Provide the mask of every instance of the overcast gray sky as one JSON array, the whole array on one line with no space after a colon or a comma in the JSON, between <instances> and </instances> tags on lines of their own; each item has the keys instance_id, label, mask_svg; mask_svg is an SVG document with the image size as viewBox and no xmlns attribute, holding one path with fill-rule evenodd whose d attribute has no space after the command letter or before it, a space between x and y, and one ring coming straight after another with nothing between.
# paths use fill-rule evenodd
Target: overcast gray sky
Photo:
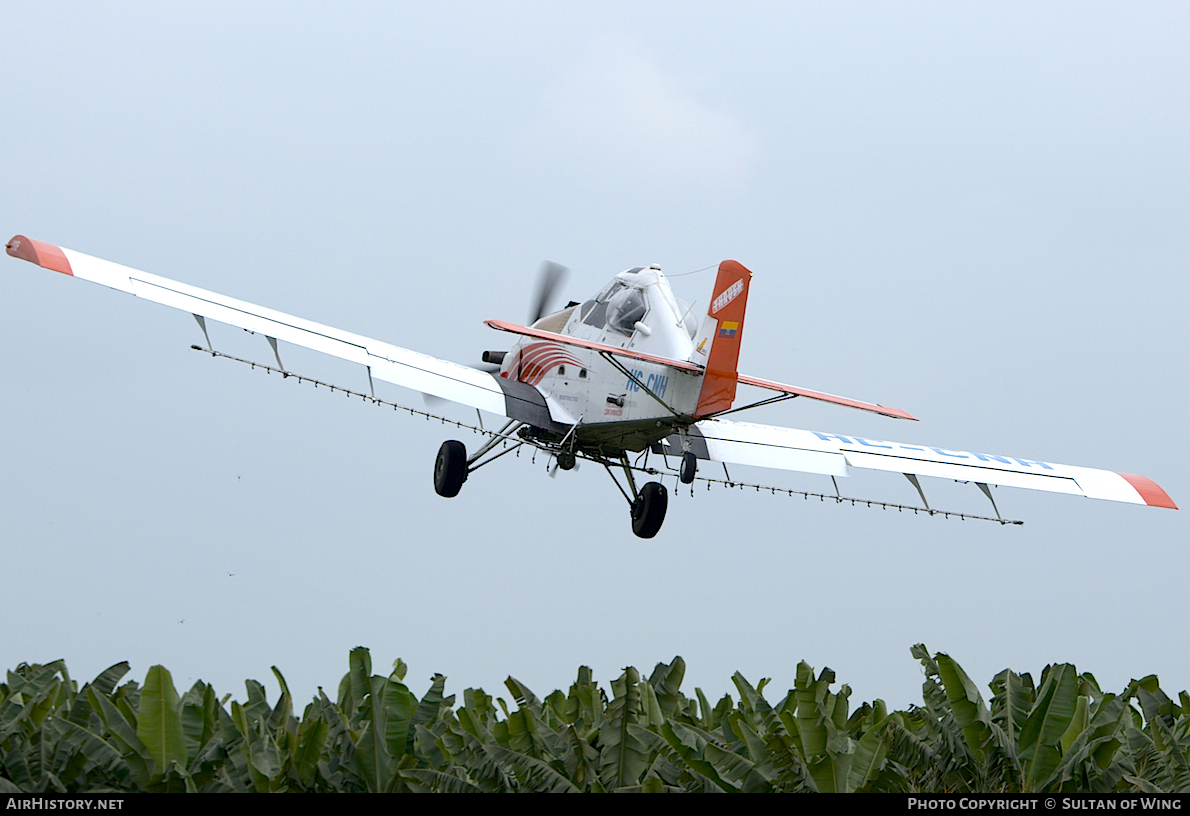
<instances>
[{"instance_id":1,"label":"overcast gray sky","mask_svg":"<svg viewBox=\"0 0 1190 816\"><path fill-rule=\"evenodd\" d=\"M1187 270L1190 250L1190 7L1183 3L745 4L654 3L56 4L3 2L0 229L20 233L462 363L509 343L481 320L525 318L536 267L547 257L573 269L562 296L583 300L621 269L655 262L676 276L735 258L755 272L740 367L745 373L904 408L922 419L913 424L799 400L754 413L755 421L1144 474L1190 506L1182 414L1187 398ZM1153 671L1169 692L1190 686L1186 631L1187 513L1007 489L995 493L1001 511L1025 527L943 520L719 489L675 496L658 538L633 538L623 497L594 466L548 479L542 463L508 457L475 475L453 501L433 495L432 460L443 438L478 438L190 351L201 336L191 316L5 258L0 318L2 416L0 593L7 609L0 663L64 659L81 680L125 659L139 680L153 663L165 664L182 690L201 678L242 699L242 681L280 667L302 703L322 684L333 694L353 646L369 645L378 672L402 656L418 694L441 671L455 694L477 684L496 694L510 672L539 693L567 686L584 663L602 680L682 654L689 666L684 690L729 691L732 671L773 679L774 699L793 684L798 660L834 669L859 700L920 703L921 672L908 650L917 641L952 654L982 687L1003 667L1038 674L1047 662L1071 661L1112 690ZM363 371L282 347L287 367L360 388ZM916 504L914 489L898 475L853 477L845 493ZM974 487L922 480L933 505L984 513L989 507ZM270 359L264 340L214 325L215 345ZM799 489L826 490L825 478L756 471L745 478ZM673 279L677 294L705 308L713 272ZM394 388L384 395L420 408L421 397Z\"/></svg>"}]
</instances>

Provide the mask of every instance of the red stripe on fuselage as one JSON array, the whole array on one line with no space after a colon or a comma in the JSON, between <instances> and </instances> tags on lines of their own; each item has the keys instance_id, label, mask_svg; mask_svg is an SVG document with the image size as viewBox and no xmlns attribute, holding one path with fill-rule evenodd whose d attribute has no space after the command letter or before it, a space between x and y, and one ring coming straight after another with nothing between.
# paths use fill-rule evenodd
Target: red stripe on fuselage
<instances>
[{"instance_id":1,"label":"red stripe on fuselage","mask_svg":"<svg viewBox=\"0 0 1190 816\"><path fill-rule=\"evenodd\" d=\"M559 346L546 343L539 343L526 346L522 351L522 361L535 363L547 357L558 358L577 365L579 361Z\"/></svg>"},{"instance_id":2,"label":"red stripe on fuselage","mask_svg":"<svg viewBox=\"0 0 1190 816\"><path fill-rule=\"evenodd\" d=\"M522 370L522 381L529 382L534 385L539 384L555 365L565 364L566 360L559 358L551 358Z\"/></svg>"},{"instance_id":3,"label":"red stripe on fuselage","mask_svg":"<svg viewBox=\"0 0 1190 816\"><path fill-rule=\"evenodd\" d=\"M519 352L520 357L510 366L509 373L514 373L519 381L532 385L538 385L554 366L568 364L581 367L581 362L560 347L549 343L534 343L523 347Z\"/></svg>"}]
</instances>

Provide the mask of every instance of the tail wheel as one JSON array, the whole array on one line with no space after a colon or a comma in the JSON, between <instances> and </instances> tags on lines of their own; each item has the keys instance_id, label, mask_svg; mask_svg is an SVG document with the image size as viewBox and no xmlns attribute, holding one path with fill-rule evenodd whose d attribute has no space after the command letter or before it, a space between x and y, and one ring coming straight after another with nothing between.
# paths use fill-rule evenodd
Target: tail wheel
<instances>
[{"instance_id":1,"label":"tail wheel","mask_svg":"<svg viewBox=\"0 0 1190 816\"><path fill-rule=\"evenodd\" d=\"M682 484L691 484L695 479L697 468L697 458L693 452L685 452L682 457L679 472L680 480Z\"/></svg>"},{"instance_id":2,"label":"tail wheel","mask_svg":"<svg viewBox=\"0 0 1190 816\"><path fill-rule=\"evenodd\" d=\"M450 440L443 443L439 450L435 464L434 473L434 487L438 495L444 497L456 497L467 477L467 458L465 446L459 441Z\"/></svg>"},{"instance_id":3,"label":"tail wheel","mask_svg":"<svg viewBox=\"0 0 1190 816\"><path fill-rule=\"evenodd\" d=\"M641 538L653 538L660 529L665 517L668 501L667 491L664 485L658 482L644 484L632 506L632 526L634 534Z\"/></svg>"}]
</instances>

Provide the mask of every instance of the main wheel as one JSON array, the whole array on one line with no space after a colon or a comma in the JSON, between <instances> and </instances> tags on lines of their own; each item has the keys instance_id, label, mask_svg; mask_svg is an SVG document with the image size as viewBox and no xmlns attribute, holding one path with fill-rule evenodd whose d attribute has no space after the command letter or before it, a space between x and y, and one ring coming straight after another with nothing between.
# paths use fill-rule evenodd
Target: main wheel
<instances>
[{"instance_id":1,"label":"main wheel","mask_svg":"<svg viewBox=\"0 0 1190 816\"><path fill-rule=\"evenodd\" d=\"M681 461L679 472L680 480L682 484L691 484L695 479L697 468L697 459L694 453L688 451L683 454Z\"/></svg>"},{"instance_id":2,"label":"main wheel","mask_svg":"<svg viewBox=\"0 0 1190 816\"><path fill-rule=\"evenodd\" d=\"M459 441L450 440L443 443L439 450L435 464L434 473L434 486L437 494L443 497L456 497L467 477L467 458L465 446Z\"/></svg>"},{"instance_id":3,"label":"main wheel","mask_svg":"<svg viewBox=\"0 0 1190 816\"><path fill-rule=\"evenodd\" d=\"M660 529L665 517L668 500L667 490L664 485L658 482L651 482L643 486L632 506L632 526L634 534L641 538L653 538Z\"/></svg>"}]
</instances>

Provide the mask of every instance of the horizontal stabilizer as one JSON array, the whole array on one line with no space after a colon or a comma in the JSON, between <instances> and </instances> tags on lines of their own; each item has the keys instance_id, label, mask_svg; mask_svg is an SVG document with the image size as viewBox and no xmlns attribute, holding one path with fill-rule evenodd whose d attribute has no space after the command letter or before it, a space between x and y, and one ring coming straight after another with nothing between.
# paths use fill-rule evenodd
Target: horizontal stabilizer
<instances>
[{"instance_id":1,"label":"horizontal stabilizer","mask_svg":"<svg viewBox=\"0 0 1190 816\"><path fill-rule=\"evenodd\" d=\"M527 327L501 320L484 320L486 325L498 330L614 355L667 366L692 373L701 373L703 368L692 363L674 360L606 344L583 340L569 336Z\"/></svg>"},{"instance_id":2,"label":"horizontal stabilizer","mask_svg":"<svg viewBox=\"0 0 1190 816\"><path fill-rule=\"evenodd\" d=\"M744 375L739 375L737 380L741 383L789 394L832 403L876 413L886 416L917 421L916 417L901 409L869 403L765 380Z\"/></svg>"}]
</instances>

